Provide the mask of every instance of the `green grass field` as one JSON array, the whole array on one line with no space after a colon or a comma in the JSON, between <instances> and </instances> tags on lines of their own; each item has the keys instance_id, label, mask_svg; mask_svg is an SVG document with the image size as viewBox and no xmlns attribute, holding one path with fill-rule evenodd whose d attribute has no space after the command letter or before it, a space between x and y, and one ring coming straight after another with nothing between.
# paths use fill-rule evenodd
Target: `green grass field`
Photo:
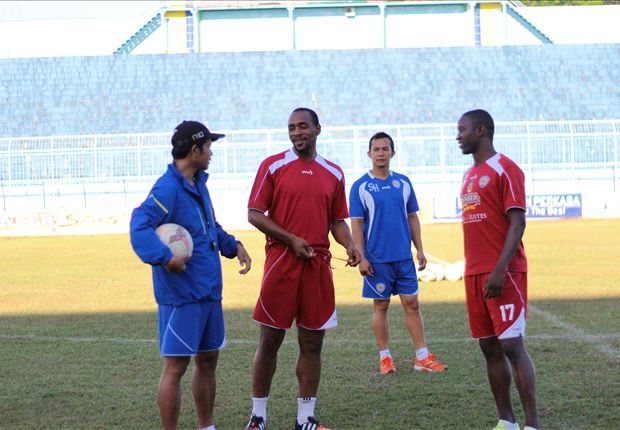
<instances>
[{"instance_id":1,"label":"green grass field","mask_svg":"<svg viewBox=\"0 0 620 430\"><path fill-rule=\"evenodd\" d=\"M155 391L161 369L156 330L156 307L153 298L149 267L141 263L131 250L127 235L21 238L0 238L0 429L152 429L160 427ZM529 288L530 310L526 343L537 369L540 420L542 429L620 429L620 251L620 222L616 220L530 221L524 241L530 264ZM370 328L371 304L360 299L360 278L356 269L345 268L343 262L333 260L340 326L326 334L323 375L317 402L317 417L335 429L490 429L497 420L478 344L469 338L462 282L422 283L420 294L429 348L450 366L448 371L440 374L421 374L412 370L412 350L398 301L393 302L391 312L391 346L399 372L384 377L377 373L377 353ZM263 263L263 237L255 231L234 232L245 243L254 260L251 273L240 277L236 260L224 262L225 296L228 346L221 352L215 413L218 430L242 429L251 408L251 365L259 329L250 317L257 295ZM297 350L293 328L281 350L269 404L270 430L291 428L296 412L296 381L293 368ZM462 240L460 224L423 225L424 248L431 255L449 262L462 258ZM183 386L182 428L196 428L196 420L187 376ZM514 389L514 407L522 425L524 416ZM345 256L341 249L333 248L334 256Z\"/></svg>"}]
</instances>

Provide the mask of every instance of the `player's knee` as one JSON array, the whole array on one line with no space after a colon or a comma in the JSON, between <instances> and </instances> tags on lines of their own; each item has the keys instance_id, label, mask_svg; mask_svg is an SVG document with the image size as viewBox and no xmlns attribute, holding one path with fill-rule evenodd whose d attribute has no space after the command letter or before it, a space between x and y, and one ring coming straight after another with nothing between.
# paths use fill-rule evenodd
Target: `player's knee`
<instances>
[{"instance_id":1,"label":"player's knee","mask_svg":"<svg viewBox=\"0 0 620 430\"><path fill-rule=\"evenodd\" d=\"M419 314L420 312L420 308L418 300L410 303L405 306L405 310L407 313L414 314Z\"/></svg>"},{"instance_id":2,"label":"player's knee","mask_svg":"<svg viewBox=\"0 0 620 430\"><path fill-rule=\"evenodd\" d=\"M259 340L258 350L263 354L276 354L280 347L283 340L283 336L263 334Z\"/></svg>"},{"instance_id":3,"label":"player's knee","mask_svg":"<svg viewBox=\"0 0 620 430\"><path fill-rule=\"evenodd\" d=\"M516 338L512 338L500 341L502 349L507 358L513 363L516 363L523 359L527 357L527 353L521 336Z\"/></svg>"},{"instance_id":4,"label":"player's knee","mask_svg":"<svg viewBox=\"0 0 620 430\"><path fill-rule=\"evenodd\" d=\"M300 353L305 354L309 354L313 355L320 356L322 350L323 340L323 332L313 332L305 333L303 335L301 331L298 340L300 351ZM312 333L312 335L308 334Z\"/></svg>"},{"instance_id":5,"label":"player's knee","mask_svg":"<svg viewBox=\"0 0 620 430\"><path fill-rule=\"evenodd\" d=\"M419 302L417 296L401 296L401 301L405 312L410 315L420 314L420 307Z\"/></svg>"},{"instance_id":6,"label":"player's knee","mask_svg":"<svg viewBox=\"0 0 620 430\"><path fill-rule=\"evenodd\" d=\"M179 378L183 376L187 369L191 357L165 357L164 368L164 373L170 376Z\"/></svg>"},{"instance_id":7,"label":"player's knee","mask_svg":"<svg viewBox=\"0 0 620 430\"><path fill-rule=\"evenodd\" d=\"M484 338L479 340L479 345L482 352L487 360L501 359L503 360L504 353L500 344L497 338L493 337L491 338Z\"/></svg>"},{"instance_id":8,"label":"player's knee","mask_svg":"<svg viewBox=\"0 0 620 430\"><path fill-rule=\"evenodd\" d=\"M321 355L322 347L322 342L314 341L310 341L312 342L301 342L300 345L300 353L306 355L320 356Z\"/></svg>"},{"instance_id":9,"label":"player's knee","mask_svg":"<svg viewBox=\"0 0 620 430\"><path fill-rule=\"evenodd\" d=\"M387 312L388 309L390 304L390 300L389 299L383 300L375 299L374 302L374 311L383 313Z\"/></svg>"},{"instance_id":10,"label":"player's knee","mask_svg":"<svg viewBox=\"0 0 620 430\"><path fill-rule=\"evenodd\" d=\"M272 355L276 355L280 347L280 343L275 341L272 339L266 339L260 341L257 349L257 353L261 356Z\"/></svg>"},{"instance_id":11,"label":"player's knee","mask_svg":"<svg viewBox=\"0 0 620 430\"><path fill-rule=\"evenodd\" d=\"M210 351L208 352L201 352L197 354L195 358L195 362L196 366L204 370L214 370L217 366L219 354L219 351Z\"/></svg>"}]
</instances>

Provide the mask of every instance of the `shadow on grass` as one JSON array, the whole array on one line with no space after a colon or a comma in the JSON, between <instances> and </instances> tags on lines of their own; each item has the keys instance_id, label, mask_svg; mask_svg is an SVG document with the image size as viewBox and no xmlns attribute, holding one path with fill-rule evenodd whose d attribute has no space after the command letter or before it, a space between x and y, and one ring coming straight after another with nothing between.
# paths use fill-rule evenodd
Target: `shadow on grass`
<instances>
[{"instance_id":1,"label":"shadow on grass","mask_svg":"<svg viewBox=\"0 0 620 430\"><path fill-rule=\"evenodd\" d=\"M103 428L143 429L160 427L156 401L156 390L161 367L157 341L155 312L149 313L79 314L48 316L0 317L0 413L3 428ZM491 428L496 422L496 413L486 379L484 363L476 343L469 338L464 304L422 304L429 348L449 365L449 371L439 374L421 374L413 370L411 342L404 326L402 307L394 300L390 311L391 347L398 369L394 374L382 376L377 373L377 353L370 328L371 306L338 306L339 327L327 333L324 349L324 366L317 406L317 416L330 426L340 429L364 428L379 429L440 429ZM601 428L616 420L620 397L616 358L596 351L596 341L617 352L620 348L617 312L620 300L537 301L528 323L527 345L537 367L539 404L542 428ZM252 322L250 309L229 309L226 313L228 345L220 355L216 420L220 430L243 428L251 407L251 366L258 336L258 325ZM279 356L279 367L273 383L269 405L270 429L291 428L296 414L297 385L294 370L297 348L294 329L288 333ZM182 428L196 428L196 420L191 399L190 378L186 375L183 384ZM522 419L522 411L514 389L515 413Z\"/></svg>"}]
</instances>

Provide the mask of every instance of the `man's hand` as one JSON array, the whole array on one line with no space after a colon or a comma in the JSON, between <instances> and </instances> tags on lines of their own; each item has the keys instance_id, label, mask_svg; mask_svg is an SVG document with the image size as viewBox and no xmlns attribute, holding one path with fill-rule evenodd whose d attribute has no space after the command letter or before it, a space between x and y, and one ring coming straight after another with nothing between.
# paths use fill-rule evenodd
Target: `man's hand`
<instances>
[{"instance_id":1,"label":"man's hand","mask_svg":"<svg viewBox=\"0 0 620 430\"><path fill-rule=\"evenodd\" d=\"M372 266L366 258L362 258L359 264L358 268L361 275L366 276L373 276L374 274Z\"/></svg>"},{"instance_id":2,"label":"man's hand","mask_svg":"<svg viewBox=\"0 0 620 430\"><path fill-rule=\"evenodd\" d=\"M417 254L418 266L418 270L420 270L420 271L425 269L427 264L427 260L423 252L418 252Z\"/></svg>"},{"instance_id":3,"label":"man's hand","mask_svg":"<svg viewBox=\"0 0 620 430\"><path fill-rule=\"evenodd\" d=\"M241 266L244 267L238 272L243 275L249 272L251 268L251 258L245 249L242 243L238 241L237 248L237 257Z\"/></svg>"},{"instance_id":4,"label":"man's hand","mask_svg":"<svg viewBox=\"0 0 620 430\"><path fill-rule=\"evenodd\" d=\"M186 268L186 262L190 259L191 255L189 256L174 256L169 260L169 261L164 267L168 272L175 273L182 273Z\"/></svg>"},{"instance_id":5,"label":"man's hand","mask_svg":"<svg viewBox=\"0 0 620 430\"><path fill-rule=\"evenodd\" d=\"M296 237L290 241L290 247L295 253L297 257L309 259L314 257L315 253L312 247L305 240L298 237Z\"/></svg>"},{"instance_id":6,"label":"man's hand","mask_svg":"<svg viewBox=\"0 0 620 430\"><path fill-rule=\"evenodd\" d=\"M347 265L351 266L352 267L356 267L361 261L361 255L359 251L357 249L354 244L351 244L346 250L346 252L348 256Z\"/></svg>"},{"instance_id":7,"label":"man's hand","mask_svg":"<svg viewBox=\"0 0 620 430\"><path fill-rule=\"evenodd\" d=\"M492 271L486 281L484 287L484 299L498 297L502 295L504 285L505 277L505 272Z\"/></svg>"}]
</instances>

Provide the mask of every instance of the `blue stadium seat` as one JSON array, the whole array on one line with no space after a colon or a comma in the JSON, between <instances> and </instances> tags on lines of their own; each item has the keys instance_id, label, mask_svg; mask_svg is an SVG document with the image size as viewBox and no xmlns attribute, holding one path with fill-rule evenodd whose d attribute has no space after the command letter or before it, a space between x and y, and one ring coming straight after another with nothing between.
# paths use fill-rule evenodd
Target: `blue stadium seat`
<instances>
[{"instance_id":1,"label":"blue stadium seat","mask_svg":"<svg viewBox=\"0 0 620 430\"><path fill-rule=\"evenodd\" d=\"M476 107L486 108L501 121L574 119L572 120L620 118L620 94L616 86L620 79L620 45L538 45L525 46L383 49L318 51L291 51L14 59L0 60L0 88L5 100L5 112L0 118L0 137L45 136L52 134L74 134L164 132L184 118L198 118L220 129L283 128L289 111L300 104L313 107L333 125L360 125L393 123L454 122L463 110Z\"/></svg>"}]
</instances>

